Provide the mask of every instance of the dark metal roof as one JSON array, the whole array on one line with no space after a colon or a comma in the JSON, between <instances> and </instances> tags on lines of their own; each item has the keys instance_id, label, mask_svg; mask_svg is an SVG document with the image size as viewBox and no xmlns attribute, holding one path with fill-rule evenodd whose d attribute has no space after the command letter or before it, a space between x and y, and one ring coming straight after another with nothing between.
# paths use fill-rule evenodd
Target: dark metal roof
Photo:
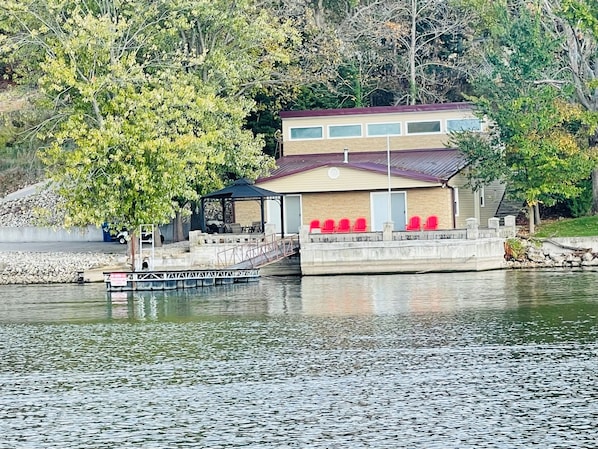
<instances>
[{"instance_id":1,"label":"dark metal roof","mask_svg":"<svg viewBox=\"0 0 598 449\"><path fill-rule=\"evenodd\" d=\"M390 152L390 168L391 176L401 177L431 182L446 182L465 166L465 159L457 149L441 148L437 149L413 150L396 150ZM354 169L362 170L386 174L388 170L387 151L377 151L375 152L356 152L348 154L348 162L344 163L344 153L316 154L299 155L283 157L277 160L277 167L268 177L260 178L258 182L280 178L327 166L348 167Z\"/></svg>"},{"instance_id":2,"label":"dark metal roof","mask_svg":"<svg viewBox=\"0 0 598 449\"><path fill-rule=\"evenodd\" d=\"M224 198L237 200L267 198L279 198L281 194L256 186L250 181L246 179L238 179L231 185L220 190L202 196L203 199L220 199Z\"/></svg>"},{"instance_id":3,"label":"dark metal roof","mask_svg":"<svg viewBox=\"0 0 598 449\"><path fill-rule=\"evenodd\" d=\"M467 102L459 102L455 103L425 104L413 105L391 106L368 107L358 108L346 108L315 110L283 111L279 112L282 119L289 118L328 116L370 114L393 113L426 112L430 112L452 110L471 110L473 106Z\"/></svg>"}]
</instances>

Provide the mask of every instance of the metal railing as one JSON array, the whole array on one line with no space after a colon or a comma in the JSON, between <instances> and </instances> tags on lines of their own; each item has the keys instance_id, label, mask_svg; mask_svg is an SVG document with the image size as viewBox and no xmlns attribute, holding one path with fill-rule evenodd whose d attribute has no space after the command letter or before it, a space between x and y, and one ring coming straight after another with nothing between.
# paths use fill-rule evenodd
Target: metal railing
<instances>
[{"instance_id":1,"label":"metal railing","mask_svg":"<svg viewBox=\"0 0 598 449\"><path fill-rule=\"evenodd\" d=\"M392 241L425 240L469 239L468 229L447 229L449 230L417 231L392 231ZM309 233L308 238L310 243L363 242L379 242L384 240L384 233L380 231L378 232L352 233ZM486 228L480 229L476 229L478 239L487 238L508 238L515 235L515 229L508 227L496 229Z\"/></svg>"},{"instance_id":2,"label":"metal railing","mask_svg":"<svg viewBox=\"0 0 598 449\"><path fill-rule=\"evenodd\" d=\"M383 232L360 232L358 233L309 233L309 242L314 243L348 242L368 242L383 241Z\"/></svg>"},{"instance_id":3,"label":"metal railing","mask_svg":"<svg viewBox=\"0 0 598 449\"><path fill-rule=\"evenodd\" d=\"M253 244L258 245L264 242L266 236L262 233L250 233L234 234L230 233L220 234L209 234L201 234L201 243L205 245L218 244Z\"/></svg>"},{"instance_id":4,"label":"metal railing","mask_svg":"<svg viewBox=\"0 0 598 449\"><path fill-rule=\"evenodd\" d=\"M451 229L452 230L408 231L393 231L393 241L416 240L436 240L459 239L467 239L467 229Z\"/></svg>"},{"instance_id":5,"label":"metal railing","mask_svg":"<svg viewBox=\"0 0 598 449\"><path fill-rule=\"evenodd\" d=\"M240 244L222 251L218 253L217 258L218 266L225 267L248 268L257 268L289 256L296 253L299 247L299 239L297 235L289 236L281 239L274 235L264 236L260 242L256 242L252 244Z\"/></svg>"}]
</instances>

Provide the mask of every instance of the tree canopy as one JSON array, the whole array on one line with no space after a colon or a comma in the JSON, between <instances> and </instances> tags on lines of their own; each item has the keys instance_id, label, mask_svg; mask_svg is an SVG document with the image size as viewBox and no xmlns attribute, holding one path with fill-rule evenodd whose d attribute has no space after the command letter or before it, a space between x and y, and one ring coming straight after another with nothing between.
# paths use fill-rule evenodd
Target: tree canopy
<instances>
[{"instance_id":1,"label":"tree canopy","mask_svg":"<svg viewBox=\"0 0 598 449\"><path fill-rule=\"evenodd\" d=\"M491 124L487 135L456 134L451 141L463 151L470 163L469 174L471 184L476 187L495 179L501 179L507 182L512 193L531 207L541 202L551 205L557 196L567 198L580 194L580 182L587 178L598 160L596 151L589 146L588 136L595 131L595 123L583 108L571 102L572 95L566 82L557 82L553 74L558 72L559 67L554 55L559 45L545 29L539 15L540 11L525 7L514 10L503 10L503 21L494 34L495 45L486 48L486 75L480 75L475 81L476 96L472 97L481 115L488 118ZM530 213L530 230L534 230L533 214Z\"/></svg>"},{"instance_id":2,"label":"tree canopy","mask_svg":"<svg viewBox=\"0 0 598 449\"><path fill-rule=\"evenodd\" d=\"M12 149L27 148L17 140L25 136L41 148L40 154L65 201L68 224L100 223L108 219L128 226L169 221L186 202L237 177L257 177L274 164L270 156L277 153L278 110L443 102L470 99L494 125L488 136L457 136L471 163L471 183L500 179L508 180L515 194L530 204L576 195L598 140L598 71L598 5L596 0L504 0L493 2L478 0L238 0L4 0L0 6L0 73L34 93L35 114L13 111L0 122L0 141ZM596 207L598 211L598 173L595 169Z\"/></svg>"},{"instance_id":3,"label":"tree canopy","mask_svg":"<svg viewBox=\"0 0 598 449\"><path fill-rule=\"evenodd\" d=\"M142 223L164 223L170 220L180 206L174 200L191 201L204 192L222 185L227 176L256 177L272 167L273 161L262 152L263 139L244 128L244 120L254 107L254 101L246 93L268 81L276 67L288 64L293 35L287 27L249 1L159 1L155 2L108 0L31 0L27 2L7 0L2 8L1 24L10 32L0 41L4 56L15 62L27 58L28 65L18 65L20 81L38 86L45 107L54 112L38 128L47 143L41 154L57 189L65 201L67 225L100 224L108 220L133 228Z\"/></svg>"}]
</instances>

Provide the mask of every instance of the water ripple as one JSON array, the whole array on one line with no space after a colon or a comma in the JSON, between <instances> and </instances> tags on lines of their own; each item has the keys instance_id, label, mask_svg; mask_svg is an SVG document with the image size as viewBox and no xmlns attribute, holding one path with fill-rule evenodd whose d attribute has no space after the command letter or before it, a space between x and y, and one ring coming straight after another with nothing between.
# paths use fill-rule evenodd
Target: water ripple
<instances>
[{"instance_id":1,"label":"water ripple","mask_svg":"<svg viewBox=\"0 0 598 449\"><path fill-rule=\"evenodd\" d=\"M442 295L434 304L415 298L419 277L320 278L299 284L296 279L264 280L247 295L238 289L226 290L220 303L217 297L135 299L154 302L154 319L140 314L134 303L133 317L97 319L99 303L91 298L88 319L4 319L0 331L0 449L51 448L460 448L595 448L598 439L597 302L585 289L593 280L584 277L576 283L585 287L577 295L568 276L559 284L547 278L551 291L518 297L512 285L525 281L519 273L505 285L504 273L443 277L456 303L451 305ZM341 289L340 282L353 284L353 297L317 300L313 295ZM463 285L477 285L481 282L504 297L464 292ZM552 296L553 290L568 291L567 296ZM397 294L399 285L414 295ZM71 300L59 299L58 309Z\"/></svg>"}]
</instances>

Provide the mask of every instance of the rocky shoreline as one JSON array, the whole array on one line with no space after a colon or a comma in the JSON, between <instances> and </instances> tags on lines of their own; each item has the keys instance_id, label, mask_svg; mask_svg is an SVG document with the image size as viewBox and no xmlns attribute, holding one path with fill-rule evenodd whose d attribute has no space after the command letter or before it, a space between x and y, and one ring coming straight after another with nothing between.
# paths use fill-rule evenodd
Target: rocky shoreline
<instances>
[{"instance_id":1,"label":"rocky shoreline","mask_svg":"<svg viewBox=\"0 0 598 449\"><path fill-rule=\"evenodd\" d=\"M126 263L122 255L91 252L80 253L72 252L38 252L18 251L0 252L0 285L19 284L75 283L79 281L79 273L94 269L99 270L116 266L123 267ZM598 267L598 254L589 249L563 246L554 242L549 248L525 238L517 238L505 245L505 269L557 268L580 269ZM31 186L28 194L0 199L0 226L14 227L25 226L34 226L39 222L40 216L52 223L61 223L60 217L55 217L57 198L53 193L38 186ZM181 242L173 245L168 252L188 250L188 242Z\"/></svg>"},{"instance_id":2,"label":"rocky shoreline","mask_svg":"<svg viewBox=\"0 0 598 449\"><path fill-rule=\"evenodd\" d=\"M122 266L124 256L116 254L92 253L78 253L56 252L51 253L12 251L10 252L0 252L0 285L17 284L38 284L77 283L81 272L94 269ZM564 254L546 253L540 248L530 245L525 248L525 252L519 259L507 260L505 269L536 269L540 268L587 269L593 268L598 269L598 255L588 250L580 250Z\"/></svg>"},{"instance_id":3,"label":"rocky shoreline","mask_svg":"<svg viewBox=\"0 0 598 449\"><path fill-rule=\"evenodd\" d=\"M71 283L78 282L79 273L96 268L118 266L123 264L123 255L91 252L41 252L19 251L0 251L0 285L15 284L38 284ZM55 194L47 189L43 183L25 188L22 194L15 193L4 198L0 198L0 227L11 227L34 226L39 225L40 221L47 225L56 225L62 222L62 218L56 214L58 198Z\"/></svg>"},{"instance_id":4,"label":"rocky shoreline","mask_svg":"<svg viewBox=\"0 0 598 449\"><path fill-rule=\"evenodd\" d=\"M122 255L93 253L69 253L65 252L45 253L13 251L9 252L0 252L0 285L17 284L39 284L74 283L78 281L79 273L91 269L118 265L122 259Z\"/></svg>"},{"instance_id":5,"label":"rocky shoreline","mask_svg":"<svg viewBox=\"0 0 598 449\"><path fill-rule=\"evenodd\" d=\"M579 268L594 268L598 267L598 254L589 248L570 247L546 238L541 244L540 241L536 242L526 239L517 239L520 245L519 254L513 254L506 245L505 257L509 268L514 269L539 268L564 268L568 269Z\"/></svg>"}]
</instances>

